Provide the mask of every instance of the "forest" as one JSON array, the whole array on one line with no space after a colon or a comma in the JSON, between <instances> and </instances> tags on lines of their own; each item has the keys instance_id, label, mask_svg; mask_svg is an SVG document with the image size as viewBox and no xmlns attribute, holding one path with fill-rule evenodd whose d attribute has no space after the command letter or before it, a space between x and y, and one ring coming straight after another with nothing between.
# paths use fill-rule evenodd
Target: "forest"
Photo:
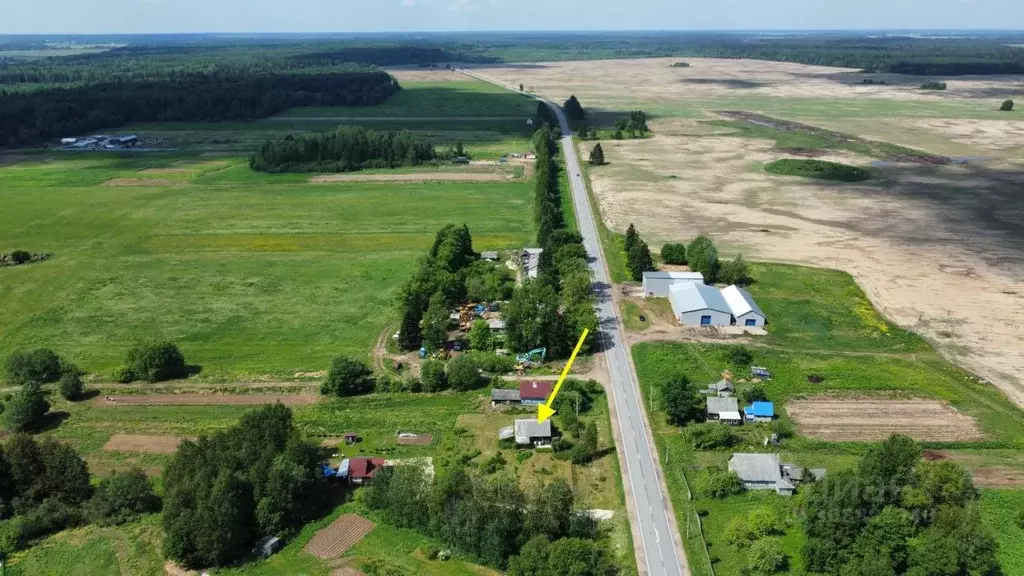
<instances>
[{"instance_id":1,"label":"forest","mask_svg":"<svg viewBox=\"0 0 1024 576\"><path fill-rule=\"evenodd\" d=\"M358 127L341 126L334 132L294 136L290 135L280 140L266 142L254 156L250 157L250 167L256 171L276 173L287 172L346 172L369 168L392 168L400 166L418 165L436 158L437 153L431 144L420 142L411 132L379 132Z\"/></svg>"}]
</instances>

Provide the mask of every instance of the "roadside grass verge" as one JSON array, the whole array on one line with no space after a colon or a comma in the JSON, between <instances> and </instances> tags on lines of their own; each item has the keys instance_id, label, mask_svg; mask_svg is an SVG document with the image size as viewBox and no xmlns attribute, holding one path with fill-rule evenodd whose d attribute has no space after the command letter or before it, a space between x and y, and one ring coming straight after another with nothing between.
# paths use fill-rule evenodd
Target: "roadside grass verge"
<instances>
[{"instance_id":1,"label":"roadside grass verge","mask_svg":"<svg viewBox=\"0 0 1024 576\"><path fill-rule=\"evenodd\" d=\"M869 179L873 176L869 170L845 164L811 159L795 159L788 158L777 160L769 163L764 166L765 171L772 174L794 176L842 182L861 182Z\"/></svg>"},{"instance_id":2,"label":"roadside grass verge","mask_svg":"<svg viewBox=\"0 0 1024 576\"><path fill-rule=\"evenodd\" d=\"M600 206L593 193L589 173L589 165L581 159L580 166L591 208L602 244L611 282L618 283L630 281L625 250L625 235L612 231L606 227L600 215ZM579 151L578 140L574 138L573 141L576 148L578 158L582 158Z\"/></svg>"}]
</instances>

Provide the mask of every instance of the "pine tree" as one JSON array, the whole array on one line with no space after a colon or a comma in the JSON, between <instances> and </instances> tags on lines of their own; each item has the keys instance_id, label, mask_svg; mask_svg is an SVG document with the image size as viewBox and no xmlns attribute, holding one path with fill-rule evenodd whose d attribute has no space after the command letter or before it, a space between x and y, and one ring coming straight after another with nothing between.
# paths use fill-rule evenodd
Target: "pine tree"
<instances>
[{"instance_id":1,"label":"pine tree","mask_svg":"<svg viewBox=\"0 0 1024 576\"><path fill-rule=\"evenodd\" d=\"M570 121L577 122L584 120L585 115L582 107L575 95L571 95L566 101L563 106L567 116Z\"/></svg>"},{"instance_id":2,"label":"pine tree","mask_svg":"<svg viewBox=\"0 0 1024 576\"><path fill-rule=\"evenodd\" d=\"M407 307L403 315L402 322L399 332L398 344L401 348L407 350L415 350L421 345L421 332L419 324L421 319L421 314L415 307Z\"/></svg>"},{"instance_id":3,"label":"pine tree","mask_svg":"<svg viewBox=\"0 0 1024 576\"><path fill-rule=\"evenodd\" d=\"M638 238L633 247L627 254L627 265L634 280L640 281L644 271L652 271L655 269L648 245L642 240Z\"/></svg>"},{"instance_id":4,"label":"pine tree","mask_svg":"<svg viewBox=\"0 0 1024 576\"><path fill-rule=\"evenodd\" d=\"M591 151L589 156L589 160L590 164L595 165L601 165L605 164L605 159L602 147L600 143L597 143Z\"/></svg>"},{"instance_id":5,"label":"pine tree","mask_svg":"<svg viewBox=\"0 0 1024 576\"><path fill-rule=\"evenodd\" d=\"M442 350L447 339L449 316L448 307L442 294L438 292L431 296L424 318L422 336L424 345L432 352Z\"/></svg>"},{"instance_id":6,"label":"pine tree","mask_svg":"<svg viewBox=\"0 0 1024 576\"><path fill-rule=\"evenodd\" d=\"M625 238L624 249L628 256L632 249L635 245L638 239L638 235L634 225L630 223L625 234Z\"/></svg>"}]
</instances>

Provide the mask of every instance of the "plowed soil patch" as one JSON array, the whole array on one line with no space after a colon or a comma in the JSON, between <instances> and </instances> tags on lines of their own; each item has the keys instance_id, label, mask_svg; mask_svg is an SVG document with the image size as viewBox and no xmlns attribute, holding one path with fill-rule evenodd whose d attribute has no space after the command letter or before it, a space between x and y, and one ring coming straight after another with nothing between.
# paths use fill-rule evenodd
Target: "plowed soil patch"
<instances>
[{"instance_id":1,"label":"plowed soil patch","mask_svg":"<svg viewBox=\"0 0 1024 576\"><path fill-rule=\"evenodd\" d=\"M429 445L432 440L432 435L428 434L420 434L416 437L400 437L396 440L399 445Z\"/></svg>"},{"instance_id":2,"label":"plowed soil patch","mask_svg":"<svg viewBox=\"0 0 1024 576\"><path fill-rule=\"evenodd\" d=\"M167 454L174 453L181 442L187 439L196 439L192 437L149 435L138 435L116 434L104 445L103 449L108 451L152 453L157 454Z\"/></svg>"},{"instance_id":3,"label":"plowed soil patch","mask_svg":"<svg viewBox=\"0 0 1024 576\"><path fill-rule=\"evenodd\" d=\"M829 398L792 401L787 406L787 412L797 423L800 430L804 435L829 440L868 441L884 439L895 433L905 434L917 440L944 441L961 441L978 440L984 438L974 420L939 401L918 400L850 399Z\"/></svg>"},{"instance_id":4,"label":"plowed soil patch","mask_svg":"<svg viewBox=\"0 0 1024 576\"><path fill-rule=\"evenodd\" d=\"M287 395L257 394L231 395L197 394L166 394L164 395L146 395L104 396L98 397L95 401L97 405L107 407L149 405L254 405L271 404L279 402L286 405L304 405L315 404L319 397L311 394L306 395L292 394Z\"/></svg>"},{"instance_id":5,"label":"plowed soil patch","mask_svg":"<svg viewBox=\"0 0 1024 576\"><path fill-rule=\"evenodd\" d=\"M993 467L976 469L972 471L972 476L975 486L985 488L1006 488L1024 485L1024 470L1007 467Z\"/></svg>"},{"instance_id":6,"label":"plowed soil patch","mask_svg":"<svg viewBox=\"0 0 1024 576\"><path fill-rule=\"evenodd\" d=\"M304 549L308 553L323 559L336 558L340 556L347 550L356 544L375 527L374 523L360 516L353 514L347 514L338 518L328 526L317 532Z\"/></svg>"},{"instance_id":7,"label":"plowed soil patch","mask_svg":"<svg viewBox=\"0 0 1024 576\"><path fill-rule=\"evenodd\" d=\"M314 176L310 178L310 183L328 183L352 181L382 181L386 182L399 181L499 181L512 179L511 175L500 173L471 173L449 172L428 172L423 173L373 174L334 174Z\"/></svg>"},{"instance_id":8,"label":"plowed soil patch","mask_svg":"<svg viewBox=\"0 0 1024 576\"><path fill-rule=\"evenodd\" d=\"M131 178L115 178L107 181L103 183L104 186L123 187L130 187L165 186L174 185L175 181L164 179L153 179Z\"/></svg>"}]
</instances>

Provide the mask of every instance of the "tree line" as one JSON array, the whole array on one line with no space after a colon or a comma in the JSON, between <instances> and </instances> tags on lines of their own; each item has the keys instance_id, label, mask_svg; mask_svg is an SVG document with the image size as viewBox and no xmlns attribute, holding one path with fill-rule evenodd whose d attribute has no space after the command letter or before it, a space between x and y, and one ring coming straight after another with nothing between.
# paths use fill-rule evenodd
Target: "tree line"
<instances>
[{"instance_id":1,"label":"tree line","mask_svg":"<svg viewBox=\"0 0 1024 576\"><path fill-rule=\"evenodd\" d=\"M423 164L438 157L438 153L431 144L422 142L410 132L380 132L356 126L340 126L334 132L295 136L291 134L280 140L268 141L249 159L250 168L256 171L277 173L284 172L346 172L369 168L390 168Z\"/></svg>"},{"instance_id":2,"label":"tree line","mask_svg":"<svg viewBox=\"0 0 1024 576\"><path fill-rule=\"evenodd\" d=\"M517 289L503 311L508 344L514 351L524 351L545 346L551 358L567 357L585 327L595 334L585 342L583 350L588 351L595 341L598 325L592 288L592 279L586 252L579 234L568 229L562 209L562 195L560 169L555 158L557 154L556 129L544 126L535 132L533 142L537 154L535 174L534 215L537 228L537 244L542 250L537 278L525 280L522 286Z\"/></svg>"},{"instance_id":3,"label":"tree line","mask_svg":"<svg viewBox=\"0 0 1024 576\"><path fill-rule=\"evenodd\" d=\"M569 574L580 576L610 576L619 572L606 538L591 519L579 508L572 488L562 479L541 485L528 493L519 486L514 477L502 473L490 477L474 474L463 465L453 464L442 470L434 479L429 479L420 466L408 465L381 469L363 496L363 503L383 516L388 523L428 534L479 562L506 571L511 576L551 576Z\"/></svg>"},{"instance_id":4,"label":"tree line","mask_svg":"<svg viewBox=\"0 0 1024 576\"><path fill-rule=\"evenodd\" d=\"M688 265L691 270L702 274L706 284L720 283L741 285L749 282L749 267L740 254L733 261L720 261L717 248L709 237L701 235L697 237L688 245L681 243L665 243L659 253L663 263L671 265ZM640 281L644 272L656 270L648 244L641 238L632 222L628 227L623 240L623 246L627 259L627 267L633 280Z\"/></svg>"},{"instance_id":5,"label":"tree line","mask_svg":"<svg viewBox=\"0 0 1024 576\"><path fill-rule=\"evenodd\" d=\"M365 106L381 103L400 89L398 83L384 71L359 71L314 73L279 72L221 77L203 73L193 73L178 79L128 80L62 87L50 87L32 91L0 92L0 145L12 146L30 144L56 137L81 134L134 122L252 120L278 113L295 106Z\"/></svg>"}]
</instances>

